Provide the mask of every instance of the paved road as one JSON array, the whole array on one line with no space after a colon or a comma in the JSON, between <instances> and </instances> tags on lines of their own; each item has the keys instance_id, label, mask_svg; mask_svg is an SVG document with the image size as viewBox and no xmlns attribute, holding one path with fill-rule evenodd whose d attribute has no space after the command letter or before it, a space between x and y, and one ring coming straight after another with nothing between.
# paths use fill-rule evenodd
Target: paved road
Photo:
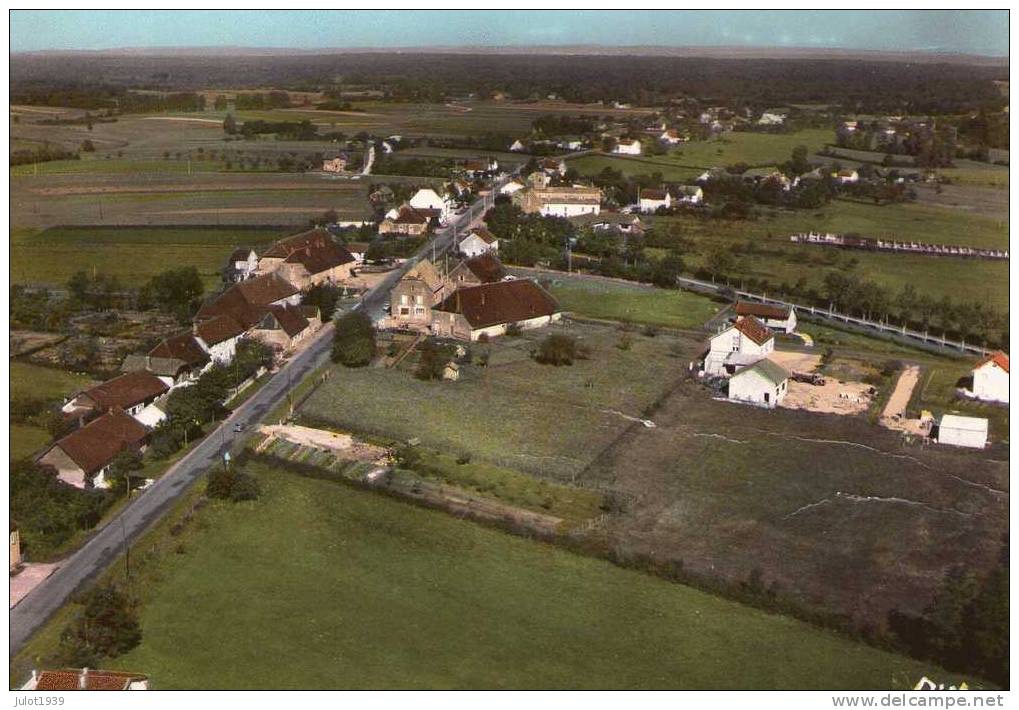
<instances>
[{"instance_id":1,"label":"paved road","mask_svg":"<svg viewBox=\"0 0 1019 710\"><path fill-rule=\"evenodd\" d=\"M67 558L55 572L32 591L10 611L10 649L12 655L19 652L31 635L77 591L95 579L151 526L164 515L189 487L211 467L222 461L224 452L238 446L246 435L232 432L235 425L242 424L246 432L286 397L287 393L305 377L326 362L329 356L333 327L331 322L318 333L308 346L284 365L253 395L233 412L231 416L153 484L140 494L81 548ZM391 288L404 273L421 259L432 255L433 245L430 241L412 258L390 273L355 305L374 319L379 316ZM452 224L438 230L433 241L435 253L440 254L451 245L454 237L480 221L492 200L479 200L470 210L455 218Z\"/></svg>"}]
</instances>

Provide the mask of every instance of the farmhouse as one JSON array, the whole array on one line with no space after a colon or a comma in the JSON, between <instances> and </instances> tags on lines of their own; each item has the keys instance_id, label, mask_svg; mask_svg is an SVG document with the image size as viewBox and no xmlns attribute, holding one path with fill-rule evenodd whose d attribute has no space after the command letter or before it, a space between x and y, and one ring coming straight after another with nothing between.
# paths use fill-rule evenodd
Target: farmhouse
<instances>
[{"instance_id":1,"label":"farmhouse","mask_svg":"<svg viewBox=\"0 0 1019 710\"><path fill-rule=\"evenodd\" d=\"M517 180L511 180L499 189L499 193L505 195L511 195L520 190L524 189L525 185Z\"/></svg>"},{"instance_id":2,"label":"farmhouse","mask_svg":"<svg viewBox=\"0 0 1019 710\"><path fill-rule=\"evenodd\" d=\"M214 363L228 364L232 361L236 352L236 346L238 341L245 332L244 326L232 317L227 315L219 315L196 323L193 327L193 333Z\"/></svg>"},{"instance_id":3,"label":"farmhouse","mask_svg":"<svg viewBox=\"0 0 1019 710\"><path fill-rule=\"evenodd\" d=\"M355 261L353 256L343 247L337 244L330 233L324 229L318 228L287 237L276 242L263 254L258 263L258 274L277 272L301 291L322 283L336 283L350 278L351 269Z\"/></svg>"},{"instance_id":4,"label":"farmhouse","mask_svg":"<svg viewBox=\"0 0 1019 710\"><path fill-rule=\"evenodd\" d=\"M660 141L668 145L675 145L685 141L688 138L675 129L669 129L662 132L659 137Z\"/></svg>"},{"instance_id":5,"label":"farmhouse","mask_svg":"<svg viewBox=\"0 0 1019 710\"><path fill-rule=\"evenodd\" d=\"M487 283L494 283L502 280L506 277L507 273L501 262L494 254L487 253L464 260L451 270L448 278L454 289L475 286Z\"/></svg>"},{"instance_id":6,"label":"farmhouse","mask_svg":"<svg viewBox=\"0 0 1019 710\"><path fill-rule=\"evenodd\" d=\"M793 333L798 325L795 310L792 306L783 306L759 303L748 301L738 301L735 306L735 311L737 318L745 316L752 316L761 321L771 329L786 333Z\"/></svg>"},{"instance_id":7,"label":"farmhouse","mask_svg":"<svg viewBox=\"0 0 1019 710\"><path fill-rule=\"evenodd\" d=\"M411 207L420 210L433 210L438 211L440 222L444 221L452 211L454 207L450 200L439 196L433 189L427 188L422 188L415 193L408 202Z\"/></svg>"},{"instance_id":8,"label":"farmhouse","mask_svg":"<svg viewBox=\"0 0 1019 710\"><path fill-rule=\"evenodd\" d=\"M336 173L342 172L346 169L348 162L348 157L344 154L339 154L334 157L323 160L322 170L325 172Z\"/></svg>"},{"instance_id":9,"label":"farmhouse","mask_svg":"<svg viewBox=\"0 0 1019 710\"><path fill-rule=\"evenodd\" d=\"M250 331L252 337L259 340L272 348L275 352L289 352L315 329L306 316L305 306L279 305L268 307L265 314L255 326ZM317 315L317 309L313 308L317 322L321 322Z\"/></svg>"},{"instance_id":10,"label":"farmhouse","mask_svg":"<svg viewBox=\"0 0 1019 710\"><path fill-rule=\"evenodd\" d=\"M992 402L1009 403L1009 356L1001 351L997 351L980 361L972 370L972 396L977 399Z\"/></svg>"},{"instance_id":11,"label":"farmhouse","mask_svg":"<svg viewBox=\"0 0 1019 710\"><path fill-rule=\"evenodd\" d=\"M350 242L344 246L354 259L355 265L362 264L370 245L366 242Z\"/></svg>"},{"instance_id":12,"label":"farmhouse","mask_svg":"<svg viewBox=\"0 0 1019 710\"><path fill-rule=\"evenodd\" d=\"M486 284L457 290L434 308L432 326L433 332L441 336L474 341L484 334L490 337L504 334L508 326L514 324L523 329L537 328L558 320L561 316L561 310L557 301L534 281L527 278Z\"/></svg>"},{"instance_id":13,"label":"farmhouse","mask_svg":"<svg viewBox=\"0 0 1019 710\"><path fill-rule=\"evenodd\" d=\"M86 418L115 409L122 410L147 426L154 426L165 417L165 413L155 405L156 400L169 391L168 384L152 373L141 371L125 373L92 388L78 393L69 399L60 410L69 418Z\"/></svg>"},{"instance_id":14,"label":"farmhouse","mask_svg":"<svg viewBox=\"0 0 1019 710\"><path fill-rule=\"evenodd\" d=\"M208 353L190 331L163 340L148 352L148 357L156 359L177 361L182 363L183 367L179 369L170 385L172 387L187 383L196 379L206 370L211 363Z\"/></svg>"},{"instance_id":15,"label":"farmhouse","mask_svg":"<svg viewBox=\"0 0 1019 710\"><path fill-rule=\"evenodd\" d=\"M514 152L526 152L527 148L523 141L518 139L513 142L509 148L509 151Z\"/></svg>"},{"instance_id":16,"label":"farmhouse","mask_svg":"<svg viewBox=\"0 0 1019 710\"><path fill-rule=\"evenodd\" d=\"M398 209L387 214L385 218L379 225L379 234L393 234L415 236L425 235L429 228L433 214L437 217L437 213L431 211L419 210L405 204Z\"/></svg>"},{"instance_id":17,"label":"farmhouse","mask_svg":"<svg viewBox=\"0 0 1019 710\"><path fill-rule=\"evenodd\" d=\"M619 140L613 148L612 152L617 154L632 155L641 155L641 144L639 140L633 139L626 139L624 138Z\"/></svg>"},{"instance_id":18,"label":"farmhouse","mask_svg":"<svg viewBox=\"0 0 1019 710\"><path fill-rule=\"evenodd\" d=\"M230 257L224 273L225 280L229 282L237 282L254 276L258 265L258 257L255 251L247 247L243 247L234 250Z\"/></svg>"},{"instance_id":19,"label":"farmhouse","mask_svg":"<svg viewBox=\"0 0 1019 710\"><path fill-rule=\"evenodd\" d=\"M550 158L545 158L540 161L538 166L541 171L548 175L557 174L564 177L567 171L565 160Z\"/></svg>"},{"instance_id":20,"label":"farmhouse","mask_svg":"<svg viewBox=\"0 0 1019 710\"><path fill-rule=\"evenodd\" d=\"M32 671L31 677L20 690L32 690L44 692L57 692L79 690L149 690L149 682L147 676L137 673L97 670L82 668L76 669Z\"/></svg>"},{"instance_id":21,"label":"farmhouse","mask_svg":"<svg viewBox=\"0 0 1019 710\"><path fill-rule=\"evenodd\" d=\"M482 177L490 175L496 172L499 167L498 161L492 158L469 160L464 163L464 173L470 177Z\"/></svg>"},{"instance_id":22,"label":"farmhouse","mask_svg":"<svg viewBox=\"0 0 1019 710\"><path fill-rule=\"evenodd\" d=\"M146 427L120 409L114 408L77 430L57 441L38 459L39 463L55 468L59 479L77 488L106 488L110 484L104 479L111 463L120 452L127 450L140 452L144 450L148 431Z\"/></svg>"},{"instance_id":23,"label":"farmhouse","mask_svg":"<svg viewBox=\"0 0 1019 710\"><path fill-rule=\"evenodd\" d=\"M771 110L764 111L757 121L758 125L767 126L775 126L784 124L788 116L788 112L781 109L769 109Z\"/></svg>"},{"instance_id":24,"label":"farmhouse","mask_svg":"<svg viewBox=\"0 0 1019 710\"><path fill-rule=\"evenodd\" d=\"M723 330L711 339L708 352L704 360L704 371L705 375L727 377L747 366L751 365L764 358L774 351L774 337L769 328L753 316L742 317L733 325Z\"/></svg>"},{"instance_id":25,"label":"farmhouse","mask_svg":"<svg viewBox=\"0 0 1019 710\"><path fill-rule=\"evenodd\" d=\"M588 227L595 231L614 232L623 235L644 235L649 227L638 215L633 214L611 213L604 212L598 215L584 215L570 220L579 227Z\"/></svg>"},{"instance_id":26,"label":"farmhouse","mask_svg":"<svg viewBox=\"0 0 1019 710\"><path fill-rule=\"evenodd\" d=\"M668 190L654 189L642 189L639 194L639 210L643 213L653 213L659 209L669 209L672 204L672 198Z\"/></svg>"},{"instance_id":27,"label":"farmhouse","mask_svg":"<svg viewBox=\"0 0 1019 710\"><path fill-rule=\"evenodd\" d=\"M937 439L938 443L971 448L984 448L987 442L988 432L988 420L984 418L969 417L949 414L944 414L941 419L938 426Z\"/></svg>"},{"instance_id":28,"label":"farmhouse","mask_svg":"<svg viewBox=\"0 0 1019 710\"><path fill-rule=\"evenodd\" d=\"M470 257L477 256L485 253L498 251L498 240L484 225L473 229L463 238L457 243L457 250L465 256Z\"/></svg>"},{"instance_id":29,"label":"farmhouse","mask_svg":"<svg viewBox=\"0 0 1019 710\"><path fill-rule=\"evenodd\" d=\"M512 195L513 201L526 213L539 213L544 216L571 217L586 214L599 214L602 197L601 189L593 187L535 187L526 188Z\"/></svg>"},{"instance_id":30,"label":"farmhouse","mask_svg":"<svg viewBox=\"0 0 1019 710\"><path fill-rule=\"evenodd\" d=\"M674 188L673 200L678 204L684 204L697 205L703 203L703 190L700 186L694 185L681 185Z\"/></svg>"},{"instance_id":31,"label":"farmhouse","mask_svg":"<svg viewBox=\"0 0 1019 710\"><path fill-rule=\"evenodd\" d=\"M787 394L789 373L778 364L765 357L754 364L739 371L728 380L728 398L733 401L748 403L767 408L776 408Z\"/></svg>"},{"instance_id":32,"label":"farmhouse","mask_svg":"<svg viewBox=\"0 0 1019 710\"><path fill-rule=\"evenodd\" d=\"M423 259L405 274L390 291L390 300L391 320L396 327L426 328L432 323L432 307L447 294L447 283L432 262L427 259Z\"/></svg>"}]
</instances>

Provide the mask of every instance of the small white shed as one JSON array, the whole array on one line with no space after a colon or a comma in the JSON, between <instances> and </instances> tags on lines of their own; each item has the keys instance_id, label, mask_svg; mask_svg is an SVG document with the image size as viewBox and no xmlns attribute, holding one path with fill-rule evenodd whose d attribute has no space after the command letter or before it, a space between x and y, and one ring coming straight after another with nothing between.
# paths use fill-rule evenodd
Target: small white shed
<instances>
[{"instance_id":1,"label":"small white shed","mask_svg":"<svg viewBox=\"0 0 1019 710\"><path fill-rule=\"evenodd\" d=\"M937 443L974 448L984 448L987 442L988 434L988 420L984 418L970 417L946 414L939 421Z\"/></svg>"}]
</instances>

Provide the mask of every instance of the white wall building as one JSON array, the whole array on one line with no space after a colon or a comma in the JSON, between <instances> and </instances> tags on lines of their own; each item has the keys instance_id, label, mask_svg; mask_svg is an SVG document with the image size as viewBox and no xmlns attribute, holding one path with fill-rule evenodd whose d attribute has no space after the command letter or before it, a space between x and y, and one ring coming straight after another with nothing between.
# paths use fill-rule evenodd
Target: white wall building
<instances>
[{"instance_id":1,"label":"white wall building","mask_svg":"<svg viewBox=\"0 0 1019 710\"><path fill-rule=\"evenodd\" d=\"M612 153L627 155L641 155L641 144L639 140L631 139L619 139L613 149Z\"/></svg>"},{"instance_id":2,"label":"white wall building","mask_svg":"<svg viewBox=\"0 0 1019 710\"><path fill-rule=\"evenodd\" d=\"M728 380L728 399L768 408L776 408L786 396L788 389L788 372L772 360L766 358L737 372Z\"/></svg>"},{"instance_id":3,"label":"white wall building","mask_svg":"<svg viewBox=\"0 0 1019 710\"><path fill-rule=\"evenodd\" d=\"M766 357L774 350L774 337L770 330L762 323L754 317L744 317L712 338L704 362L704 374L711 376L728 377L743 368L753 364Z\"/></svg>"},{"instance_id":4,"label":"white wall building","mask_svg":"<svg viewBox=\"0 0 1019 710\"><path fill-rule=\"evenodd\" d=\"M983 401L996 402L1009 404L1009 356L1000 351L990 355L978 363L972 371L973 385L972 396Z\"/></svg>"},{"instance_id":5,"label":"white wall building","mask_svg":"<svg viewBox=\"0 0 1019 710\"><path fill-rule=\"evenodd\" d=\"M454 207L452 203L449 199L441 197L432 189L428 188L422 188L416 192L414 196L409 200L408 204L415 209L424 209L439 210L441 214L441 220L445 221L452 212Z\"/></svg>"},{"instance_id":6,"label":"white wall building","mask_svg":"<svg viewBox=\"0 0 1019 710\"><path fill-rule=\"evenodd\" d=\"M937 439L938 443L971 448L984 448L987 442L988 432L988 420L984 418L968 417L956 415L944 414L939 422Z\"/></svg>"}]
</instances>

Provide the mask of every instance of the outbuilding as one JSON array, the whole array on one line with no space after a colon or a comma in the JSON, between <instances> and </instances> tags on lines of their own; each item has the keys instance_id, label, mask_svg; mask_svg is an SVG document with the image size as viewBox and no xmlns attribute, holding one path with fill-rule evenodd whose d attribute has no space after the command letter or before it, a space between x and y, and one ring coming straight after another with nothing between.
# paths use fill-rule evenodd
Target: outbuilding
<instances>
[{"instance_id":1,"label":"outbuilding","mask_svg":"<svg viewBox=\"0 0 1019 710\"><path fill-rule=\"evenodd\" d=\"M942 416L938 426L937 439L938 443L973 448L983 448L987 445L988 431L988 422L986 418L969 417L957 415L947 414Z\"/></svg>"},{"instance_id":2,"label":"outbuilding","mask_svg":"<svg viewBox=\"0 0 1019 710\"><path fill-rule=\"evenodd\" d=\"M766 358L739 371L729 379L728 398L733 401L748 403L767 408L776 408L787 394L789 373L776 363Z\"/></svg>"}]
</instances>

